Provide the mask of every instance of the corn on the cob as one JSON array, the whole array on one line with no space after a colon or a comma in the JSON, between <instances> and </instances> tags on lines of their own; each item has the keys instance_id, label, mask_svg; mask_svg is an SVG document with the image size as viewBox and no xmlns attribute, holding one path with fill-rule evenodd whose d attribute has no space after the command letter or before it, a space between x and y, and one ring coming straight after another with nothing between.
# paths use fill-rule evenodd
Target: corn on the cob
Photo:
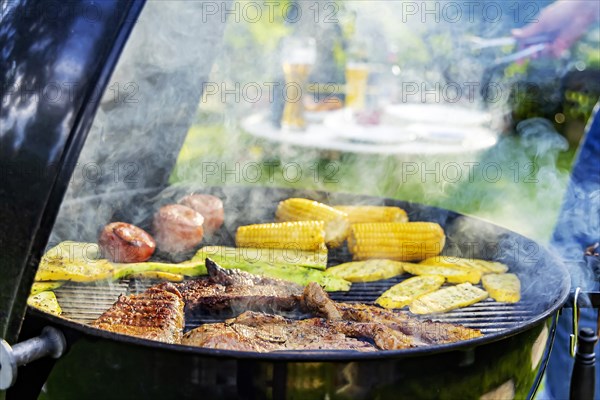
<instances>
[{"instance_id":1,"label":"corn on the cob","mask_svg":"<svg viewBox=\"0 0 600 400\"><path fill-rule=\"evenodd\" d=\"M446 280L443 276L435 275L424 275L410 278L398 284L393 286L382 294L376 301L376 304L388 309L395 308L402 308L412 303L417 298L423 295L434 291L440 288Z\"/></svg>"},{"instance_id":2,"label":"corn on the cob","mask_svg":"<svg viewBox=\"0 0 600 400\"><path fill-rule=\"evenodd\" d=\"M404 268L406 272L415 275L440 275L445 277L449 283L461 283L468 282L474 284L480 283L482 273L478 270L455 266L444 266L420 264L412 264L406 263Z\"/></svg>"},{"instance_id":3,"label":"corn on the cob","mask_svg":"<svg viewBox=\"0 0 600 400\"><path fill-rule=\"evenodd\" d=\"M508 266L502 263L478 259L471 259L448 256L435 256L421 261L420 264L433 265L448 266L452 267L456 266L478 270L484 274L494 273L499 274L504 273L508 271Z\"/></svg>"},{"instance_id":4,"label":"corn on the cob","mask_svg":"<svg viewBox=\"0 0 600 400\"><path fill-rule=\"evenodd\" d=\"M371 259L372 260L344 263L330 268L326 270L327 274L339 277L351 282L368 282L392 278L403 273L403 263L389 260L385 260Z\"/></svg>"},{"instance_id":5,"label":"corn on the cob","mask_svg":"<svg viewBox=\"0 0 600 400\"><path fill-rule=\"evenodd\" d=\"M405 223L374 223L352 224L348 241L348 246L356 261L374 258L389 259L404 261L416 261L437 255L441 252L445 244L445 233L439 224L427 222L409 222Z\"/></svg>"},{"instance_id":6,"label":"corn on the cob","mask_svg":"<svg viewBox=\"0 0 600 400\"><path fill-rule=\"evenodd\" d=\"M458 308L465 307L485 299L488 297L488 293L481 289L468 283L463 283L455 286L446 287L419 297L410 304L409 309L413 314L425 314L446 312Z\"/></svg>"},{"instance_id":7,"label":"corn on the cob","mask_svg":"<svg viewBox=\"0 0 600 400\"><path fill-rule=\"evenodd\" d=\"M408 222L408 217L406 212L402 209L398 207L386 206L355 206L342 205L338 206L334 206L335 209L344 212L348 215L348 219L351 224L357 223L380 222Z\"/></svg>"},{"instance_id":8,"label":"corn on the cob","mask_svg":"<svg viewBox=\"0 0 600 400\"><path fill-rule=\"evenodd\" d=\"M324 221L297 221L293 222L271 223L242 226L237 229L236 238L236 246L241 247L268 248L283 248L303 250L320 250L325 249Z\"/></svg>"},{"instance_id":9,"label":"corn on the cob","mask_svg":"<svg viewBox=\"0 0 600 400\"><path fill-rule=\"evenodd\" d=\"M291 198L280 202L276 211L276 221L324 221L325 237L325 241L329 247L339 247L347 237L350 224L346 213L335 209L327 205L312 200L300 198Z\"/></svg>"},{"instance_id":10,"label":"corn on the cob","mask_svg":"<svg viewBox=\"0 0 600 400\"><path fill-rule=\"evenodd\" d=\"M520 282L518 278L515 274L490 274L482 276L482 284L484 288L494 300L500 302L515 303L520 300Z\"/></svg>"}]
</instances>

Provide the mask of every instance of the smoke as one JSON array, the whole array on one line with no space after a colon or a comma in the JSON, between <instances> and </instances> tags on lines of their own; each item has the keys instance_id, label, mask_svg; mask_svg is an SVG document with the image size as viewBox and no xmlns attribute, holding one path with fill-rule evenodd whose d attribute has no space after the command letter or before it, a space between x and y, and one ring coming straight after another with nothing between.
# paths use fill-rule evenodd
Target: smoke
<instances>
[{"instance_id":1,"label":"smoke","mask_svg":"<svg viewBox=\"0 0 600 400\"><path fill-rule=\"evenodd\" d=\"M223 241L231 243L238 224L273 220L272 198L259 191L237 191L237 186L302 188L306 196L334 202L336 195L321 195L317 191L344 192L423 203L482 218L542 242L548 241L555 223L569 175L559 162L569 145L547 120L537 118L523 121L507 136L506 111L511 107L508 86L493 73L485 78L486 69L496 58L512 50L473 51L467 36L505 36L518 21L503 7L497 20L479 10L447 8L457 2L296 2L296 14L285 13L288 2L279 3L270 11L265 4L250 2L148 2L104 94L98 99L100 106L57 221L50 244L64 240L95 241L100 228L117 218L148 229L154 211L192 191L213 192L225 202L226 216ZM309 129L293 133L279 128L285 101L302 101L286 83L281 66L282 39L288 35L311 36L316 39L316 60L301 97L323 106L328 99L343 99L347 55L358 48L371 67L365 112L360 123L343 111L310 111L305 114ZM494 229L483 223L459 223L454 225L447 252L458 255L496 257L483 245ZM479 240L481 251L472 255L451 243ZM528 258L528 248L519 248L517 257ZM497 83L493 90L483 90L488 83ZM512 266L521 263L516 259L507 259Z\"/></svg>"},{"instance_id":2,"label":"smoke","mask_svg":"<svg viewBox=\"0 0 600 400\"><path fill-rule=\"evenodd\" d=\"M145 6L121 56L106 90L90 100L100 104L74 172L53 233L50 244L63 240L82 240L95 241L98 233L103 226L112 220L119 209L138 207L130 202L136 193L145 194L166 184L180 148L195 115L203 86L221 42L224 26L217 17L205 15L203 2L149 1ZM146 220L151 210L139 207L137 212L144 214Z\"/></svg>"}]
</instances>

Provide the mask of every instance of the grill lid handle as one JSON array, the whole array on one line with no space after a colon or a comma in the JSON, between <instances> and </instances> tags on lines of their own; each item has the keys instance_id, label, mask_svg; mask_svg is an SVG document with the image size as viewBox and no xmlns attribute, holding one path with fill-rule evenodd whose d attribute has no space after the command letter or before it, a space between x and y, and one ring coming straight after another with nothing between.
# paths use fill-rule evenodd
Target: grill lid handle
<instances>
[{"instance_id":1,"label":"grill lid handle","mask_svg":"<svg viewBox=\"0 0 600 400\"><path fill-rule=\"evenodd\" d=\"M16 380L18 367L47 356L54 358L58 358L63 355L66 349L66 341L62 332L52 327L47 326L42 329L41 335L11 346L4 340L0 338L0 390L5 390L12 386Z\"/></svg>"}]
</instances>

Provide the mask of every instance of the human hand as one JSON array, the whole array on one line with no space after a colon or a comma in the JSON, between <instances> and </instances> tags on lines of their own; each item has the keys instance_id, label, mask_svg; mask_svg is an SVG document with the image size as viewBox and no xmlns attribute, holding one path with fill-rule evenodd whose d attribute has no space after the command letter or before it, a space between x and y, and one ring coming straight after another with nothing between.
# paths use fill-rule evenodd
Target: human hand
<instances>
[{"instance_id":1,"label":"human hand","mask_svg":"<svg viewBox=\"0 0 600 400\"><path fill-rule=\"evenodd\" d=\"M523 39L542 34L546 34L552 36L553 40L550 44L549 49L549 53L558 58L575 43L586 31L589 25L600 18L600 2L596 0L559 0L554 3L543 10L538 17L538 21L529 24L521 29L516 29L512 31L513 36L518 39Z\"/></svg>"}]
</instances>

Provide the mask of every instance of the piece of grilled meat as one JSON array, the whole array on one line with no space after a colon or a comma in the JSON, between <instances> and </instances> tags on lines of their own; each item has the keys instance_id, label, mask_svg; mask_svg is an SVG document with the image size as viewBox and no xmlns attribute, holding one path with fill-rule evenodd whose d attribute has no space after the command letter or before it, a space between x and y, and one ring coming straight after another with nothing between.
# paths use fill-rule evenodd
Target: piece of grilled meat
<instances>
[{"instance_id":1,"label":"piece of grilled meat","mask_svg":"<svg viewBox=\"0 0 600 400\"><path fill-rule=\"evenodd\" d=\"M117 333L169 343L180 343L184 325L184 305L182 296L176 287L170 283L164 283L147 289L144 293L129 296L121 295L112 307L102 314L97 320L93 322L92 326Z\"/></svg>"},{"instance_id":2,"label":"piece of grilled meat","mask_svg":"<svg viewBox=\"0 0 600 400\"><path fill-rule=\"evenodd\" d=\"M337 350L374 351L379 349L394 350L410 347L410 342L404 335L389 328L382 324L372 323L360 323L344 321L331 321L321 318L313 318L301 320L292 320L280 316L247 311L236 318L230 319L222 323L205 324L185 334L182 340L182 344L216 349L229 350L262 352L308 350Z\"/></svg>"},{"instance_id":3,"label":"piece of grilled meat","mask_svg":"<svg viewBox=\"0 0 600 400\"><path fill-rule=\"evenodd\" d=\"M302 299L304 307L313 314L332 320L338 320L360 322L380 323L411 338L413 346L450 343L479 337L483 334L478 330L451 324L418 319L404 312L396 312L371 305L359 304L338 303L331 300L325 291L317 284L313 282L305 287Z\"/></svg>"},{"instance_id":4,"label":"piece of grilled meat","mask_svg":"<svg viewBox=\"0 0 600 400\"><path fill-rule=\"evenodd\" d=\"M220 314L225 312L235 315L247 310L271 312L292 310L298 308L302 294L303 288L299 285L281 280L257 276L238 270L227 270L222 268L207 257L206 262L208 277L183 282L176 285L182 294L186 305L186 313L194 314L199 312Z\"/></svg>"}]
</instances>

